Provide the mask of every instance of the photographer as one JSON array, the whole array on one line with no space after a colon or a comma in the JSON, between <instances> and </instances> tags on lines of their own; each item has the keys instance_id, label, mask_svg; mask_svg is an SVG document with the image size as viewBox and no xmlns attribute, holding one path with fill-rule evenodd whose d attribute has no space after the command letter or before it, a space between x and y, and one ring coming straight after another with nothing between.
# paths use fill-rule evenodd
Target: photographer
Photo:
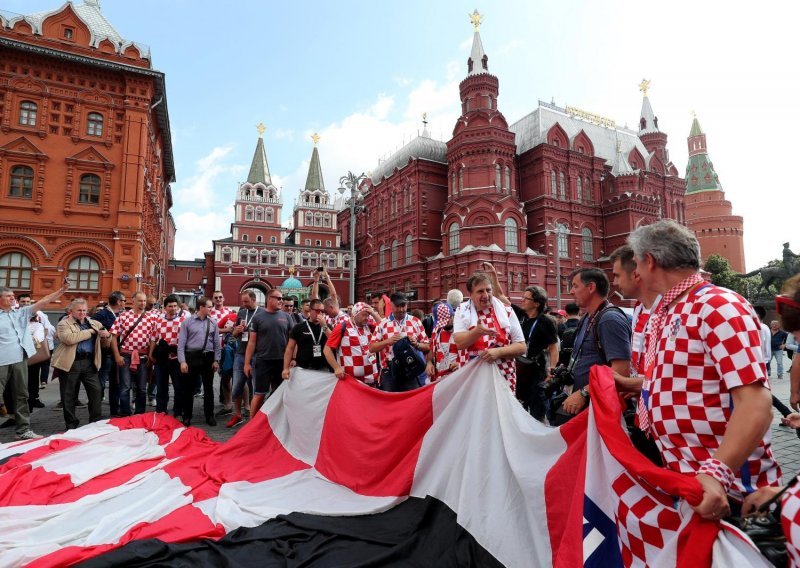
<instances>
[{"instance_id":1,"label":"photographer","mask_svg":"<svg viewBox=\"0 0 800 568\"><path fill-rule=\"evenodd\" d=\"M568 415L576 415L588 406L590 393L588 389L589 371L593 365L608 365L617 373L626 376L630 375L631 349L631 329L626 316L620 309L610 304L607 298L610 286L608 278L602 270L594 268L585 268L575 271L571 277L572 289L576 304L586 312L578 325L572 359L570 363L574 380L573 392L564 400L561 406L562 412Z\"/></svg>"}]
</instances>

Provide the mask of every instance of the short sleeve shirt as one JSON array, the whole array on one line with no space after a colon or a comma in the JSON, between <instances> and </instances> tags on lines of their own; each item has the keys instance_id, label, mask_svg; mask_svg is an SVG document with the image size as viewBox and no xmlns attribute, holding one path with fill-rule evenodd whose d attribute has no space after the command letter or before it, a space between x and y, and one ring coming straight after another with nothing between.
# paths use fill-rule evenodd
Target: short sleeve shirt
<instances>
[{"instance_id":1,"label":"short sleeve shirt","mask_svg":"<svg viewBox=\"0 0 800 568\"><path fill-rule=\"evenodd\" d=\"M272 360L283 360L284 354L292 324L288 314L282 311L271 312L261 310L254 316L250 326L252 331L257 334L257 342L255 354L255 359Z\"/></svg>"},{"instance_id":2,"label":"short sleeve shirt","mask_svg":"<svg viewBox=\"0 0 800 568\"><path fill-rule=\"evenodd\" d=\"M150 313L145 313L137 325L133 327L141 314L137 315L131 310L120 313L114 323L110 331L114 335L121 339L125 337L124 341L120 346L120 351L128 353L136 351L142 353L146 353L149 347L149 343L154 334L155 326L155 322Z\"/></svg>"},{"instance_id":3,"label":"short sleeve shirt","mask_svg":"<svg viewBox=\"0 0 800 568\"><path fill-rule=\"evenodd\" d=\"M536 357L551 345L558 343L558 334L556 326L552 319L546 315L542 314L534 318L528 317L524 311L516 306L512 307L520 322L521 330L527 346L526 357L531 358ZM555 367L555 362L550 363Z\"/></svg>"},{"instance_id":4,"label":"short sleeve shirt","mask_svg":"<svg viewBox=\"0 0 800 568\"><path fill-rule=\"evenodd\" d=\"M751 383L768 386L760 341L760 323L750 304L739 295L720 287L706 284L670 306L658 343L650 387L649 408L652 432L661 451L665 467L684 473L693 473L700 467L700 463L713 455L722 441L732 410L731 390ZM758 487L779 484L781 474L771 449L771 436L769 430L746 463L736 474L737 478L732 491L746 494Z\"/></svg>"},{"instance_id":5,"label":"short sleeve shirt","mask_svg":"<svg viewBox=\"0 0 800 568\"><path fill-rule=\"evenodd\" d=\"M304 322L297 324L291 329L290 336L297 343L296 362L299 367L307 369L320 370L330 370L327 362L325 358L321 353L322 348L326 345L328 338L321 326L317 323L309 322ZM314 358L314 345L319 345L320 349L320 355Z\"/></svg>"},{"instance_id":6,"label":"short sleeve shirt","mask_svg":"<svg viewBox=\"0 0 800 568\"><path fill-rule=\"evenodd\" d=\"M384 319L379 323L374 332L370 341L370 345L390 338L399 333L405 333L409 339L421 343L427 343L428 339L421 322L418 318L407 314L402 321L395 320L393 315ZM393 359L394 355L391 346L387 346L381 352L381 363L385 366Z\"/></svg>"},{"instance_id":7,"label":"short sleeve shirt","mask_svg":"<svg viewBox=\"0 0 800 568\"><path fill-rule=\"evenodd\" d=\"M189 312L180 312L172 319L167 318L166 314L163 314L154 320L152 341L157 342L163 339L168 344L172 346L177 346L181 326L186 317Z\"/></svg>"},{"instance_id":8,"label":"short sleeve shirt","mask_svg":"<svg viewBox=\"0 0 800 568\"><path fill-rule=\"evenodd\" d=\"M626 315L617 309L612 308L597 314L595 323L591 324L591 316L584 317L576 332L573 354L577 359L573 368L576 389L584 388L588 384L590 368L595 365L605 365L614 360L624 360L629 361L631 357L631 328ZM598 340L605 355L605 361L598 350Z\"/></svg>"}]
</instances>

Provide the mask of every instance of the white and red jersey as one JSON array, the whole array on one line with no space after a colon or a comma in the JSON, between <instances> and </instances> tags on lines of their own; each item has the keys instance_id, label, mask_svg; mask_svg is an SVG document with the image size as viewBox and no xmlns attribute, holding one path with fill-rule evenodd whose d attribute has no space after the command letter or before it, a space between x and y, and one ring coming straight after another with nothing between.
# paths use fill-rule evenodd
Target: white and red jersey
<instances>
[{"instance_id":1,"label":"white and red jersey","mask_svg":"<svg viewBox=\"0 0 800 568\"><path fill-rule=\"evenodd\" d=\"M180 328L189 313L182 310L173 318L169 319L165 313L154 319L152 342L158 342L162 339L171 346L177 346Z\"/></svg>"},{"instance_id":2,"label":"white and red jersey","mask_svg":"<svg viewBox=\"0 0 800 568\"><path fill-rule=\"evenodd\" d=\"M749 303L736 293L707 283L700 283L669 307L660 337L647 340L656 340L654 367L649 382L648 409L652 433L659 447L665 467L683 473L695 473L703 461L713 456L722 441L733 410L731 391L738 387L755 384L769 388L760 343L760 323ZM768 431L741 469L735 472L736 480L731 492L735 495L750 493L757 487L780 484L781 472L771 450L771 437Z\"/></svg>"},{"instance_id":3,"label":"white and red jersey","mask_svg":"<svg viewBox=\"0 0 800 568\"><path fill-rule=\"evenodd\" d=\"M223 321L221 320L233 312L231 309L223 306L222 308L218 309L216 307L212 307L209 311L209 316L215 319L218 323Z\"/></svg>"},{"instance_id":4,"label":"white and red jersey","mask_svg":"<svg viewBox=\"0 0 800 568\"><path fill-rule=\"evenodd\" d=\"M796 567L800 566L800 483L788 489L782 499L781 512L781 522L784 534L786 537L786 546L790 562L790 566Z\"/></svg>"},{"instance_id":5,"label":"white and red jersey","mask_svg":"<svg viewBox=\"0 0 800 568\"><path fill-rule=\"evenodd\" d=\"M418 343L427 343L428 339L421 321L417 318L407 314L401 321L397 321L392 314L389 318L383 319L376 327L369 344L373 344L390 338L399 333L405 333L408 338ZM394 357L391 345L382 349L381 354L381 363L385 368Z\"/></svg>"},{"instance_id":6,"label":"white and red jersey","mask_svg":"<svg viewBox=\"0 0 800 568\"><path fill-rule=\"evenodd\" d=\"M332 329L340 325L344 322L349 321L349 315L342 310L340 310L336 316L332 317L326 315L325 317L327 325Z\"/></svg>"},{"instance_id":7,"label":"white and red jersey","mask_svg":"<svg viewBox=\"0 0 800 568\"><path fill-rule=\"evenodd\" d=\"M369 325L357 326L348 318L335 326L329 334L326 345L332 349L338 349L338 362L344 368L345 374L368 384L376 384L379 379L379 371L375 355L369 352L370 334Z\"/></svg>"},{"instance_id":8,"label":"white and red jersey","mask_svg":"<svg viewBox=\"0 0 800 568\"><path fill-rule=\"evenodd\" d=\"M149 343L154 334L155 320L149 311L142 314L135 314L133 310L120 312L110 331L114 335L120 339L124 338L124 342L120 346L120 352L129 353L137 352L146 354L149 349ZM139 319L140 315L142 316L140 321L136 324Z\"/></svg>"},{"instance_id":9,"label":"white and red jersey","mask_svg":"<svg viewBox=\"0 0 800 568\"><path fill-rule=\"evenodd\" d=\"M430 377L432 382L439 379L443 378L452 372L449 368L453 362L459 363L459 351L453 337L454 333L452 329L448 330L443 328L434 332L431 341L431 345L436 373L434 377Z\"/></svg>"},{"instance_id":10,"label":"white and red jersey","mask_svg":"<svg viewBox=\"0 0 800 568\"><path fill-rule=\"evenodd\" d=\"M515 342L524 341L524 338L519 321L511 307L503 305L510 325L508 329L502 328L495 315L493 307L485 308L477 313L477 324L466 329L460 329L460 319L456 317L454 325L454 332L466 331L480 325L496 330L497 334L494 338L484 335L466 349L458 351L459 366L462 366L472 359L478 357L481 352L492 348L503 347ZM516 388L516 367L515 360L510 358L503 358L496 361L499 371L514 393Z\"/></svg>"}]
</instances>

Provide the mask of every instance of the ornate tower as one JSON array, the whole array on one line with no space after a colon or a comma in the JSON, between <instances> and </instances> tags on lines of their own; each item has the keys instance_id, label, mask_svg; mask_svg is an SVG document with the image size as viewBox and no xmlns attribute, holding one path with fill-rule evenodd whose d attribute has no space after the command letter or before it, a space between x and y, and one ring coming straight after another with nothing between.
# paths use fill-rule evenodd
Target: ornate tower
<instances>
[{"instance_id":1,"label":"ornate tower","mask_svg":"<svg viewBox=\"0 0 800 568\"><path fill-rule=\"evenodd\" d=\"M311 137L314 145L311 156L305 188L301 190L294 207L293 220L294 230L290 239L296 245L310 247L317 252L322 247L328 248L340 246L340 237L337 228L337 217L334 203L329 194L325 189L318 149L319 136L315 133ZM315 251L315 260L308 259L310 264L304 265L301 258L301 266L314 266L323 265L330 268L336 267L336 254L332 252L328 254L321 252L317 263Z\"/></svg>"},{"instance_id":2,"label":"ornate tower","mask_svg":"<svg viewBox=\"0 0 800 568\"><path fill-rule=\"evenodd\" d=\"M666 147L668 136L659 129L658 118L654 113L649 100L647 92L650 84L650 80L644 80L640 83L639 88L643 95L642 107L640 115L639 126L639 137L647 150L651 154L650 161L654 158L660 163L661 167L659 170L670 175L678 175L678 171L670 161L669 157L669 153Z\"/></svg>"},{"instance_id":3,"label":"ornate tower","mask_svg":"<svg viewBox=\"0 0 800 568\"><path fill-rule=\"evenodd\" d=\"M258 124L259 136L247 180L238 187L235 205L235 220L231 228L233 242L282 244L284 231L281 225L282 198L279 191L272 182L263 140L263 134L266 129L263 124Z\"/></svg>"},{"instance_id":4,"label":"ornate tower","mask_svg":"<svg viewBox=\"0 0 800 568\"><path fill-rule=\"evenodd\" d=\"M497 105L499 82L497 77L489 73L487 56L484 51L479 30L482 16L475 11L470 17L474 26L472 50L467 62L467 76L459 85L462 113L455 125L452 138L447 144L448 180L448 200L445 208L442 229L445 255L453 255L468 245L478 246L495 244L510 252L524 251L525 222L518 196L515 157L516 153L515 136Z\"/></svg>"},{"instance_id":5,"label":"ornate tower","mask_svg":"<svg viewBox=\"0 0 800 568\"><path fill-rule=\"evenodd\" d=\"M686 200L687 226L694 231L700 244L702 257L706 259L712 254L717 254L728 259L732 269L740 273L745 273L745 266L743 240L743 218L732 214L732 203L727 200L707 151L706 136L695 116L688 139L689 159L686 170Z\"/></svg>"}]
</instances>

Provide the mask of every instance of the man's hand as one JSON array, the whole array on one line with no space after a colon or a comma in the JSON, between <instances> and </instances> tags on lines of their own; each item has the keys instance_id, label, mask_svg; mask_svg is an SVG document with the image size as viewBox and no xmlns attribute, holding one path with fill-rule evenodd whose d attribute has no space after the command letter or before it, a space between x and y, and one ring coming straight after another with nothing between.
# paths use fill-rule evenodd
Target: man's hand
<instances>
[{"instance_id":1,"label":"man's hand","mask_svg":"<svg viewBox=\"0 0 800 568\"><path fill-rule=\"evenodd\" d=\"M587 406L587 401L579 391L575 391L565 399L562 405L564 411L572 415L576 415Z\"/></svg>"},{"instance_id":2,"label":"man's hand","mask_svg":"<svg viewBox=\"0 0 800 568\"><path fill-rule=\"evenodd\" d=\"M147 356L148 361L152 364L154 364L156 363L156 359L155 358L152 354L148 354L148 358Z\"/></svg>"},{"instance_id":3,"label":"man's hand","mask_svg":"<svg viewBox=\"0 0 800 568\"><path fill-rule=\"evenodd\" d=\"M234 326L232 332L233 336L238 338L242 333L244 330L244 326L245 325L241 324L240 325Z\"/></svg>"},{"instance_id":4,"label":"man's hand","mask_svg":"<svg viewBox=\"0 0 800 568\"><path fill-rule=\"evenodd\" d=\"M212 369L215 373L216 372L219 370L219 363L216 361L215 360L212 364Z\"/></svg>"},{"instance_id":5,"label":"man's hand","mask_svg":"<svg viewBox=\"0 0 800 568\"><path fill-rule=\"evenodd\" d=\"M790 397L790 407L796 411L800 411L800 393L792 393Z\"/></svg>"},{"instance_id":6,"label":"man's hand","mask_svg":"<svg viewBox=\"0 0 800 568\"><path fill-rule=\"evenodd\" d=\"M435 375L435 367L433 363L432 362L428 362L426 366L426 374L430 377L434 377Z\"/></svg>"},{"instance_id":7,"label":"man's hand","mask_svg":"<svg viewBox=\"0 0 800 568\"><path fill-rule=\"evenodd\" d=\"M100 329L98 333L101 339L108 339L111 335L107 330L103 329Z\"/></svg>"},{"instance_id":8,"label":"man's hand","mask_svg":"<svg viewBox=\"0 0 800 568\"><path fill-rule=\"evenodd\" d=\"M395 344L401 339L406 336L404 334L398 333L389 338L388 340L390 345L394 345Z\"/></svg>"},{"instance_id":9,"label":"man's hand","mask_svg":"<svg viewBox=\"0 0 800 568\"><path fill-rule=\"evenodd\" d=\"M703 498L700 504L693 508L699 515L705 519L717 521L730 514L730 508L726 493L723 487L717 480L710 476L703 474L699 474L695 477L700 483L703 489Z\"/></svg>"},{"instance_id":10,"label":"man's hand","mask_svg":"<svg viewBox=\"0 0 800 568\"><path fill-rule=\"evenodd\" d=\"M337 379L344 379L345 375L345 371L343 367L337 365L334 369L334 375L335 375Z\"/></svg>"},{"instance_id":11,"label":"man's hand","mask_svg":"<svg viewBox=\"0 0 800 568\"><path fill-rule=\"evenodd\" d=\"M323 312L319 312L316 317L316 323L325 328L327 324L325 315Z\"/></svg>"},{"instance_id":12,"label":"man's hand","mask_svg":"<svg viewBox=\"0 0 800 568\"><path fill-rule=\"evenodd\" d=\"M742 507L742 517L758 515L758 509L765 503L774 497L781 489L780 487L772 487L767 486L759 489L745 497Z\"/></svg>"},{"instance_id":13,"label":"man's hand","mask_svg":"<svg viewBox=\"0 0 800 568\"><path fill-rule=\"evenodd\" d=\"M124 367L125 363L124 364L124 359L122 356L118 356L115 358L116 364L120 367Z\"/></svg>"},{"instance_id":14,"label":"man's hand","mask_svg":"<svg viewBox=\"0 0 800 568\"><path fill-rule=\"evenodd\" d=\"M480 333L480 335L487 335L494 338L497 334L497 332L494 328L490 328L479 323L474 329L475 331Z\"/></svg>"},{"instance_id":15,"label":"man's hand","mask_svg":"<svg viewBox=\"0 0 800 568\"><path fill-rule=\"evenodd\" d=\"M485 350L480 353L479 357L482 361L489 362L495 362L500 358L499 353L499 348L493 348Z\"/></svg>"},{"instance_id":16,"label":"man's hand","mask_svg":"<svg viewBox=\"0 0 800 568\"><path fill-rule=\"evenodd\" d=\"M616 371L612 371L612 372L617 390L623 393L638 392L642 391L643 378L637 377L628 377L622 375Z\"/></svg>"},{"instance_id":17,"label":"man's hand","mask_svg":"<svg viewBox=\"0 0 800 568\"><path fill-rule=\"evenodd\" d=\"M796 429L800 428L800 413L792 413L781 419L782 424Z\"/></svg>"},{"instance_id":18,"label":"man's hand","mask_svg":"<svg viewBox=\"0 0 800 568\"><path fill-rule=\"evenodd\" d=\"M243 369L245 376L250 377L251 375L252 367L250 363L249 362L245 362Z\"/></svg>"},{"instance_id":19,"label":"man's hand","mask_svg":"<svg viewBox=\"0 0 800 568\"><path fill-rule=\"evenodd\" d=\"M182 363L180 363L180 372L183 374L188 374L189 370L188 363L184 362Z\"/></svg>"},{"instance_id":20,"label":"man's hand","mask_svg":"<svg viewBox=\"0 0 800 568\"><path fill-rule=\"evenodd\" d=\"M482 262L481 265L485 272L496 275L497 273L495 268L492 263L488 262Z\"/></svg>"},{"instance_id":21,"label":"man's hand","mask_svg":"<svg viewBox=\"0 0 800 568\"><path fill-rule=\"evenodd\" d=\"M457 361L454 361L450 363L449 368L450 372L455 371L459 368L459 365Z\"/></svg>"},{"instance_id":22,"label":"man's hand","mask_svg":"<svg viewBox=\"0 0 800 568\"><path fill-rule=\"evenodd\" d=\"M281 374L283 380L288 380L290 376L290 370L288 369L283 369L282 373Z\"/></svg>"}]
</instances>

